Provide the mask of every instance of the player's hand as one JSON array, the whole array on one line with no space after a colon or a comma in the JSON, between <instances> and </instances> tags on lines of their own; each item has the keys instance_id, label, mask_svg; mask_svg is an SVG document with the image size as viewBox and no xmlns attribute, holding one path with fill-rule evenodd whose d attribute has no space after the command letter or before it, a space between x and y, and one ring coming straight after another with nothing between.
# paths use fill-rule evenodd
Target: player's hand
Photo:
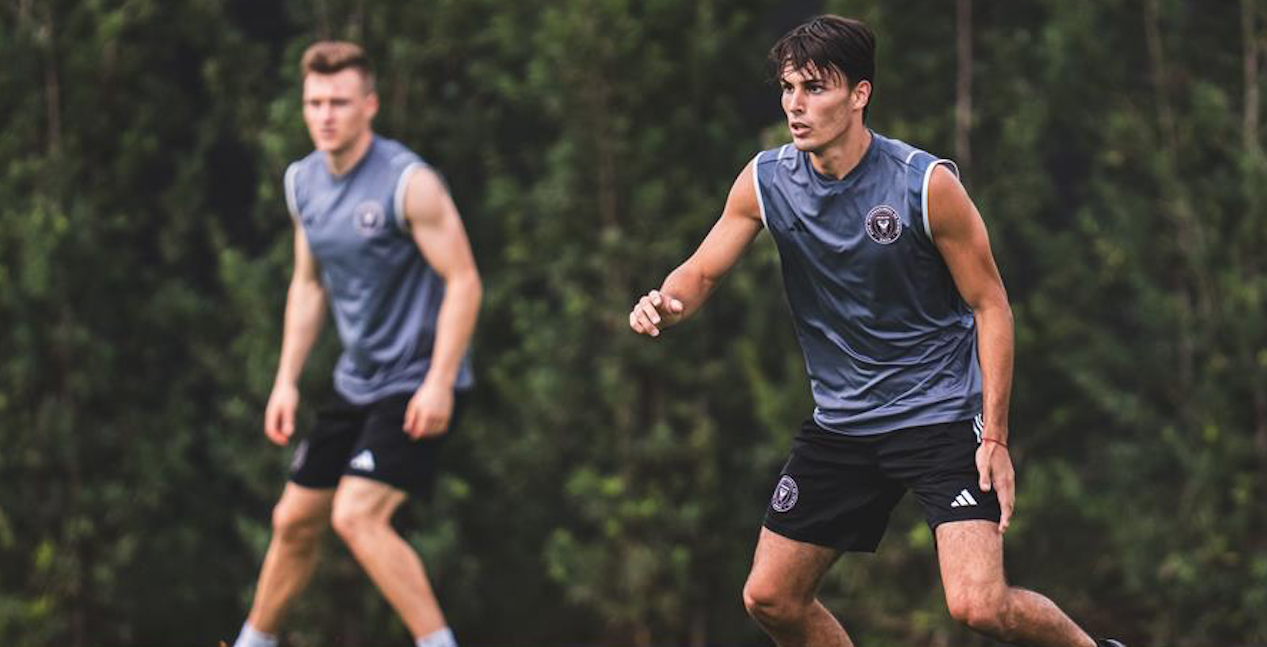
<instances>
[{"instance_id":1,"label":"player's hand","mask_svg":"<svg viewBox=\"0 0 1267 647\"><path fill-rule=\"evenodd\" d=\"M299 402L299 392L296 386L292 384L276 384L271 393L266 408L264 426L265 433L269 440L280 446L286 445L294 432L295 413Z\"/></svg>"},{"instance_id":2,"label":"player's hand","mask_svg":"<svg viewBox=\"0 0 1267 647\"><path fill-rule=\"evenodd\" d=\"M674 325L682 319L684 308L684 304L679 300L656 290L652 290L635 304L629 315L629 326L637 333L655 337L660 334L661 329Z\"/></svg>"},{"instance_id":3,"label":"player's hand","mask_svg":"<svg viewBox=\"0 0 1267 647\"><path fill-rule=\"evenodd\" d=\"M975 458L979 476L979 487L983 491L994 489L1001 508L999 527L1000 534L1006 532L1014 509L1015 497L1015 475L1010 455L1006 447L994 442L983 442L977 449Z\"/></svg>"},{"instance_id":4,"label":"player's hand","mask_svg":"<svg viewBox=\"0 0 1267 647\"><path fill-rule=\"evenodd\" d=\"M440 435L447 431L454 405L454 394L451 386L444 386L425 381L408 403L402 428L405 433L415 440Z\"/></svg>"}]
</instances>

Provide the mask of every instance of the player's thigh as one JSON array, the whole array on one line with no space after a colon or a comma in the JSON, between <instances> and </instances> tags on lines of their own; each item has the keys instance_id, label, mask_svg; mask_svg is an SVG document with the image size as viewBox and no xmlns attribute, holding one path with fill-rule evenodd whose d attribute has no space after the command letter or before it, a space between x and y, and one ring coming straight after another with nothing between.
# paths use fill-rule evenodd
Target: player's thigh
<instances>
[{"instance_id":1,"label":"player's thigh","mask_svg":"<svg viewBox=\"0 0 1267 647\"><path fill-rule=\"evenodd\" d=\"M407 496L403 491L390 485L374 479L351 475L344 475L334 493L332 518L336 529L347 530L364 523L387 523L395 511Z\"/></svg>"},{"instance_id":2,"label":"player's thigh","mask_svg":"<svg viewBox=\"0 0 1267 647\"><path fill-rule=\"evenodd\" d=\"M1002 595L1007 586L1003 563L1003 541L996 522L985 520L965 520L940 524L935 530L938 561L948 606L953 609L974 602L987 601Z\"/></svg>"},{"instance_id":3,"label":"player's thigh","mask_svg":"<svg viewBox=\"0 0 1267 647\"><path fill-rule=\"evenodd\" d=\"M751 607L755 604L767 604L779 601L807 601L813 598L824 575L840 555L839 551L825 546L794 540L762 527L754 555L753 564L744 591L745 602Z\"/></svg>"}]
</instances>

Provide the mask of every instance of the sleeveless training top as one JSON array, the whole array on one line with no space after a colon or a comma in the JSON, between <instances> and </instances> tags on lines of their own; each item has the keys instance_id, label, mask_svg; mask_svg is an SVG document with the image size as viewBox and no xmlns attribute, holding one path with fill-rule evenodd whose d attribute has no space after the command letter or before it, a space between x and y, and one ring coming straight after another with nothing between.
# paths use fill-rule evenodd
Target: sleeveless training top
<instances>
[{"instance_id":1,"label":"sleeveless training top","mask_svg":"<svg viewBox=\"0 0 1267 647\"><path fill-rule=\"evenodd\" d=\"M317 151L290 165L285 174L285 189L289 210L301 225L317 263L344 350L334 370L334 387L348 401L362 405L392 395L418 389L427 374L435 333L436 319L444 292L444 282L426 262L411 235L403 211L404 194L411 174L425 164L417 155L399 143L376 136L363 159L339 178L329 172L325 153ZM473 378L468 354L463 360L454 386L459 389L470 388Z\"/></svg>"},{"instance_id":2,"label":"sleeveless training top","mask_svg":"<svg viewBox=\"0 0 1267 647\"><path fill-rule=\"evenodd\" d=\"M872 132L872 142L857 166L842 180L822 176L811 165L809 154L788 145L759 153L753 165L762 218L779 250L785 287L805 359L815 403L814 421L824 429L848 435L872 435L904 428L970 419L981 412L981 383L974 316L961 297L932 238L927 216L927 187L935 166L945 164L957 173L952 162Z\"/></svg>"}]
</instances>

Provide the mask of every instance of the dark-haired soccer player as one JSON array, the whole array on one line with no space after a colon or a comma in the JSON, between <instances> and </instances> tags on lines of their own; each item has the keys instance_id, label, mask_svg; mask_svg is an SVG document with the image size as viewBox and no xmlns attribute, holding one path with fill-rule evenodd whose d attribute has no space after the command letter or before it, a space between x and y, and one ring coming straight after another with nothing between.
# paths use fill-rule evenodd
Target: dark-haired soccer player
<instances>
[{"instance_id":1,"label":"dark-haired soccer player","mask_svg":"<svg viewBox=\"0 0 1267 647\"><path fill-rule=\"evenodd\" d=\"M873 92L875 38L860 21L826 15L793 29L773 47L771 54L793 143L757 154L734 182L722 215L695 253L633 307L628 321L635 332L652 336L694 314L764 226L780 252L785 286L817 407L800 429L767 510L743 598L749 613L781 647L851 645L847 632L815 597L820 580L842 551L875 552L894 506L909 488L915 492L935 536L947 604L953 617L975 630L1002 641L1027 645L1095 647L1096 643L1045 596L1008 585L1002 565L1002 537L1014 508L1014 476L1007 443L1013 352L1012 315L982 219L959 181L953 163L867 129L863 120Z\"/></svg>"},{"instance_id":2,"label":"dark-haired soccer player","mask_svg":"<svg viewBox=\"0 0 1267 647\"><path fill-rule=\"evenodd\" d=\"M300 370L330 309L344 348L334 373L334 399L319 411L314 428L295 451L290 479L273 513L273 536L261 570L252 608L235 647L274 647L284 612L309 580L317 559L318 539L331 524L422 647L456 646L415 551L393 530L389 520L409 494L425 496L433 483L441 437L452 424L457 394L471 386L472 374L466 354L481 299L481 282L459 214L439 175L402 144L376 136L370 128L378 106L371 65L359 46L342 42L319 42L303 56L303 114L316 151L287 168L284 191L295 228L295 266L288 294L279 368L265 416L265 432L271 441L284 446L293 434Z\"/></svg>"}]
</instances>

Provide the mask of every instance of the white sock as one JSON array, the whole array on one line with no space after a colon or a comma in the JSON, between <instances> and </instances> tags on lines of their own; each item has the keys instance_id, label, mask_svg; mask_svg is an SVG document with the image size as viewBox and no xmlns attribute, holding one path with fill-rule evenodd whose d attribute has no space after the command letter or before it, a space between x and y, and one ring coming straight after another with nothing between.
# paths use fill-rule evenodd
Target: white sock
<instances>
[{"instance_id":1,"label":"white sock","mask_svg":"<svg viewBox=\"0 0 1267 647\"><path fill-rule=\"evenodd\" d=\"M459 647L450 628L446 626L427 635L417 638L415 642L416 647Z\"/></svg>"},{"instance_id":2,"label":"white sock","mask_svg":"<svg viewBox=\"0 0 1267 647\"><path fill-rule=\"evenodd\" d=\"M248 623L244 623L238 638L234 644L234 647L277 647L278 643L278 637L273 634L269 634L261 632L253 627Z\"/></svg>"}]
</instances>

